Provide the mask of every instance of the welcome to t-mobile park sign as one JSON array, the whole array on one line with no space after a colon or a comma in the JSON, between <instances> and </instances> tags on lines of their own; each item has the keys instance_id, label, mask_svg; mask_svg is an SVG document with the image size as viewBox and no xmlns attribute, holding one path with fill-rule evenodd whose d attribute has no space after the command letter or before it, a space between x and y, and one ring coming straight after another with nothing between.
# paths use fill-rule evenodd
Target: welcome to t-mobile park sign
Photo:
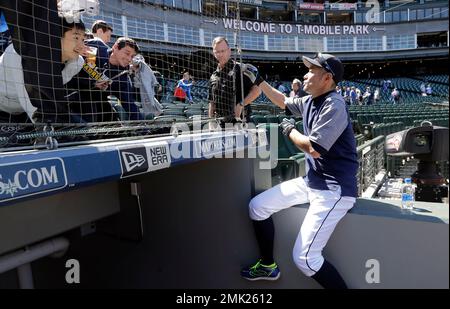
<instances>
[{"instance_id":1,"label":"welcome to t-mobile park sign","mask_svg":"<svg viewBox=\"0 0 450 309\"><path fill-rule=\"evenodd\" d=\"M317 25L295 24L270 23L255 21L246 21L226 18L222 18L224 29L229 29L260 33L275 33L290 34L313 35L366 35L376 31L384 31L385 28L367 24L365 25ZM218 24L217 20L212 23Z\"/></svg>"}]
</instances>

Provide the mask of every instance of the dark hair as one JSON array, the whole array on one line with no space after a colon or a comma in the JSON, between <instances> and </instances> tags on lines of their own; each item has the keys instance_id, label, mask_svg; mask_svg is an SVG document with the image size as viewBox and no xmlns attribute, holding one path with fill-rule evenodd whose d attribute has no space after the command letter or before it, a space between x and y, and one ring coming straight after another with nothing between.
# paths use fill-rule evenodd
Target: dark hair
<instances>
[{"instance_id":1,"label":"dark hair","mask_svg":"<svg viewBox=\"0 0 450 309\"><path fill-rule=\"evenodd\" d=\"M85 33L85 40L92 39L94 39L94 37L92 33L87 31Z\"/></svg>"},{"instance_id":2,"label":"dark hair","mask_svg":"<svg viewBox=\"0 0 450 309\"><path fill-rule=\"evenodd\" d=\"M86 28L84 24L81 20L77 23L67 23L67 22L64 17L62 20L63 35L63 37L65 33L73 29L81 30L82 31L86 31Z\"/></svg>"},{"instance_id":3,"label":"dark hair","mask_svg":"<svg viewBox=\"0 0 450 309\"><path fill-rule=\"evenodd\" d=\"M117 44L119 50L120 50L125 47L128 46L134 49L136 53L139 53L140 50L138 45L133 39L124 37L121 37L114 43Z\"/></svg>"},{"instance_id":4,"label":"dark hair","mask_svg":"<svg viewBox=\"0 0 450 309\"><path fill-rule=\"evenodd\" d=\"M102 20L98 20L94 22L91 29L91 31L94 35L98 30L98 29L102 29L105 33L106 32L109 30L112 32L113 32L113 28L109 24Z\"/></svg>"}]
</instances>

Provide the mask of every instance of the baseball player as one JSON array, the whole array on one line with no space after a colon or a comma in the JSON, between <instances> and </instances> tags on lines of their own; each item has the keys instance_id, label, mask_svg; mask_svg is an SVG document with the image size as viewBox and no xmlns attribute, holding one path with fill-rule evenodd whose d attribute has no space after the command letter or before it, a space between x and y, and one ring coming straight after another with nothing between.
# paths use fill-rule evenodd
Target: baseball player
<instances>
[{"instance_id":1,"label":"baseball player","mask_svg":"<svg viewBox=\"0 0 450 309\"><path fill-rule=\"evenodd\" d=\"M277 280L280 276L280 270L273 257L274 226L271 215L281 210L298 204L309 203L310 205L293 248L293 258L296 265L304 274L314 279L325 288L340 289L346 288L346 284L336 269L322 255L322 251L338 223L353 205L357 196L357 183L356 176L358 165L355 139L345 103L342 97L335 92L336 84L343 79L344 71L341 61L332 55L319 53L313 58L303 57L303 61L310 71L304 76L304 89L309 95L299 98L288 98L265 82L252 65L246 65L244 73L254 82L273 103L283 109L288 108L294 116L303 116L304 135L297 131L293 120L284 119L280 125L283 133L299 148L305 153L307 168L306 176L284 182L254 197L249 204L249 214L253 222L262 257L254 264L241 270L241 276L249 280Z\"/></svg>"}]
</instances>

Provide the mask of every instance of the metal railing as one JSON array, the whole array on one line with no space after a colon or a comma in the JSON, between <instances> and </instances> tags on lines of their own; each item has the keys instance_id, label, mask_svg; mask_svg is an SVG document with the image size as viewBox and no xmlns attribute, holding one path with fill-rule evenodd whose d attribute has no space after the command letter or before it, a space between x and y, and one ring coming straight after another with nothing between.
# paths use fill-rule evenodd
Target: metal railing
<instances>
[{"instance_id":1,"label":"metal railing","mask_svg":"<svg viewBox=\"0 0 450 309\"><path fill-rule=\"evenodd\" d=\"M380 170L384 169L385 157L384 149L385 137L383 136L379 136L371 140L358 147L357 148L358 159L359 163L359 167L357 175L358 185L358 195L361 196L362 192L369 187L371 183L375 178L375 177Z\"/></svg>"}]
</instances>

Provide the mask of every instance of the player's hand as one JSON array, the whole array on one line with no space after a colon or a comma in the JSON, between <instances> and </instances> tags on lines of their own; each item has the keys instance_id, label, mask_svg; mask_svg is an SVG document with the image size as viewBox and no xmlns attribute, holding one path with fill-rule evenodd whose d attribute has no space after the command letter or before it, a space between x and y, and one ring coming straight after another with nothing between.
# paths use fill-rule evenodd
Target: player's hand
<instances>
[{"instance_id":1,"label":"player's hand","mask_svg":"<svg viewBox=\"0 0 450 309\"><path fill-rule=\"evenodd\" d=\"M290 134L293 129L295 129L295 121L293 118L287 119L289 118L284 118L282 122L281 122L279 126L281 127L282 131L283 134L289 137Z\"/></svg>"},{"instance_id":2,"label":"player's hand","mask_svg":"<svg viewBox=\"0 0 450 309\"><path fill-rule=\"evenodd\" d=\"M259 86L264 80L259 74L258 69L254 66L250 64L244 64L241 66L243 74L249 78L254 85Z\"/></svg>"}]
</instances>

